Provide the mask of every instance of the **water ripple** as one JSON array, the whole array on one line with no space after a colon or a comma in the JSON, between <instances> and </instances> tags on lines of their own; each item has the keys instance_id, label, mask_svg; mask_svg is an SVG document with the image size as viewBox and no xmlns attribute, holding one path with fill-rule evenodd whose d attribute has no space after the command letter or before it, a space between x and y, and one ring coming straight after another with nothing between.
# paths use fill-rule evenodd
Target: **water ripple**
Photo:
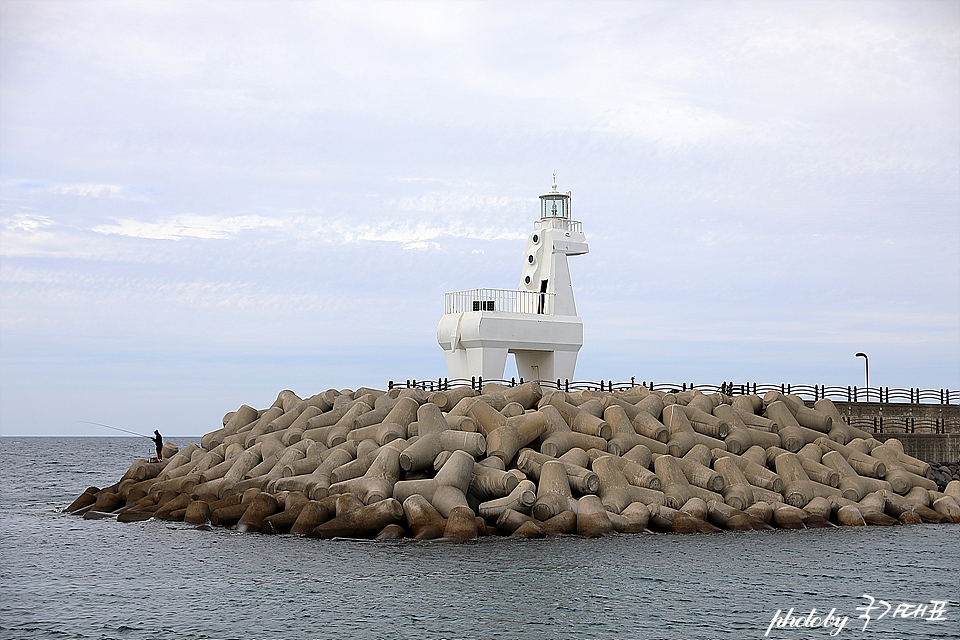
<instances>
[{"instance_id":1,"label":"water ripple","mask_svg":"<svg viewBox=\"0 0 960 640\"><path fill-rule=\"evenodd\" d=\"M955 572L960 563L957 525L677 535L612 536L600 539L561 538L542 540L485 539L469 544L391 542L372 544L198 530L182 524L151 521L123 524L107 520L82 520L56 512L91 484L111 485L143 447L135 438L46 439L0 438L0 519L0 638L150 639L155 638L287 640L336 637L419 638L701 640L761 638L776 610L837 612L855 618L865 592L889 601L918 603L952 598L947 608L954 623L960 613ZM924 639L949 635L933 621L877 620L864 635L853 619L842 637ZM807 634L782 632L781 639L830 638L824 629ZM58 457L57 463L42 463L49 455Z\"/></svg>"}]
</instances>

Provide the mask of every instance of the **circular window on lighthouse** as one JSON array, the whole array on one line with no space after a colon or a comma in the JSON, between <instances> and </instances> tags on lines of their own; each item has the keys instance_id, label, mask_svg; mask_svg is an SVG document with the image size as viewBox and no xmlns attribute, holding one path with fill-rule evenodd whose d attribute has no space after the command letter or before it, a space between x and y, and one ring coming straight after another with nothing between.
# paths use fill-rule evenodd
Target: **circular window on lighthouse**
<instances>
[{"instance_id":1,"label":"circular window on lighthouse","mask_svg":"<svg viewBox=\"0 0 960 640\"><path fill-rule=\"evenodd\" d=\"M525 277L525 284L529 285L531 282L531 278L529 275Z\"/></svg>"},{"instance_id":2,"label":"circular window on lighthouse","mask_svg":"<svg viewBox=\"0 0 960 640\"><path fill-rule=\"evenodd\" d=\"M530 254L528 257L528 262L531 264L535 263L534 262L534 255Z\"/></svg>"},{"instance_id":3,"label":"circular window on lighthouse","mask_svg":"<svg viewBox=\"0 0 960 640\"><path fill-rule=\"evenodd\" d=\"M538 234L534 234L532 237L532 241L535 245L536 244L539 242L539 236Z\"/></svg>"}]
</instances>

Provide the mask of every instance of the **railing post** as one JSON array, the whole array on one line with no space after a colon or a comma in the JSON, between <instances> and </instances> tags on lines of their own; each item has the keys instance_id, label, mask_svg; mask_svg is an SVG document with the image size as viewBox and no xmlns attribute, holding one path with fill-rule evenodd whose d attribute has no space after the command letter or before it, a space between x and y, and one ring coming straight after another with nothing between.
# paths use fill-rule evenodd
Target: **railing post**
<instances>
[{"instance_id":1,"label":"railing post","mask_svg":"<svg viewBox=\"0 0 960 640\"><path fill-rule=\"evenodd\" d=\"M389 380L388 383L388 391L393 389L394 382L391 380Z\"/></svg>"},{"instance_id":2,"label":"railing post","mask_svg":"<svg viewBox=\"0 0 960 640\"><path fill-rule=\"evenodd\" d=\"M853 386L853 402L858 402L857 386Z\"/></svg>"}]
</instances>

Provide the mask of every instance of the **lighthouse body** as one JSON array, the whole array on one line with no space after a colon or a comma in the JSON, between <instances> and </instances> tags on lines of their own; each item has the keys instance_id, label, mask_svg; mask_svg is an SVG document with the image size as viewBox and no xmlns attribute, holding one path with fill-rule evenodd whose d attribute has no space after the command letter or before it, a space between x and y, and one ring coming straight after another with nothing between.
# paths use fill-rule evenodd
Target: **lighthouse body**
<instances>
[{"instance_id":1,"label":"lighthouse body","mask_svg":"<svg viewBox=\"0 0 960 640\"><path fill-rule=\"evenodd\" d=\"M582 320L577 314L567 256L586 254L589 250L580 222L571 219L571 193L558 193L554 183L552 191L540 197L540 219L534 223L534 230L528 237L524 254L520 285L517 290L479 289L449 293L445 295L445 311L437 330L438 342L445 352L449 377L456 380L478 377L489 380L502 379L508 354L514 353L519 377L528 380L572 380L579 350L583 342Z\"/></svg>"}]
</instances>

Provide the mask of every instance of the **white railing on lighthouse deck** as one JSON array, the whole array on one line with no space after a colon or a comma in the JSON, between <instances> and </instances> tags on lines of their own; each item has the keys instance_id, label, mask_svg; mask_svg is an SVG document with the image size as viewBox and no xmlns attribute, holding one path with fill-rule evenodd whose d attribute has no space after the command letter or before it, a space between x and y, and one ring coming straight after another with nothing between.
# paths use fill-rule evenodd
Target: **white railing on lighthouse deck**
<instances>
[{"instance_id":1,"label":"white railing on lighthouse deck","mask_svg":"<svg viewBox=\"0 0 960 640\"><path fill-rule=\"evenodd\" d=\"M582 233L582 222L559 217L554 218L550 217L546 217L534 222L534 226L535 230L539 230L552 228L574 233Z\"/></svg>"},{"instance_id":2,"label":"white railing on lighthouse deck","mask_svg":"<svg viewBox=\"0 0 960 640\"><path fill-rule=\"evenodd\" d=\"M487 289L473 289L461 291L446 293L444 298L445 314L470 312L475 311L493 311L515 313L553 315L555 293L544 293L521 290Z\"/></svg>"}]
</instances>

